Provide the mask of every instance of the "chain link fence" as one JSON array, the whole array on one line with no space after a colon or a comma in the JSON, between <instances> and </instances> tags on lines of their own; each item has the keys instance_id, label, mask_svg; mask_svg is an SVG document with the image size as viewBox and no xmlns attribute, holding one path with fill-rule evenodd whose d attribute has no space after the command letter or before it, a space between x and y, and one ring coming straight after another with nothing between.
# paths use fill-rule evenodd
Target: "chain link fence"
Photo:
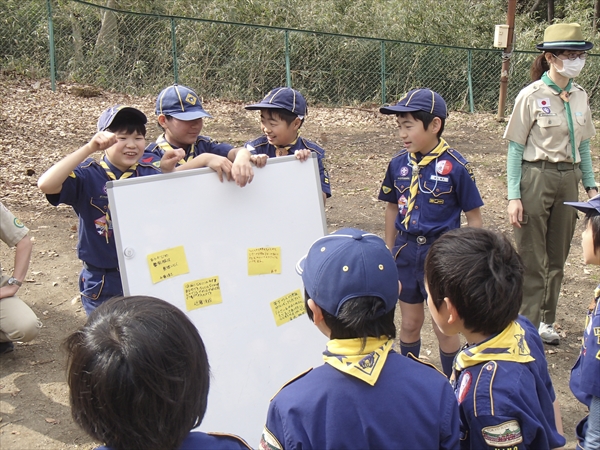
<instances>
[{"instance_id":1,"label":"chain link fence","mask_svg":"<svg viewBox=\"0 0 600 450\"><path fill-rule=\"evenodd\" d=\"M76 0L4 0L0 6L0 45L4 70L40 77L76 82L129 93L155 95L165 86L175 82L193 87L205 97L254 102L275 86L289 85L302 92L311 104L338 105L392 103L413 87L426 87L436 90L445 98L451 110L470 111L496 111L502 59L502 50L474 49L424 44L220 22L119 11ZM520 89L529 82L529 68L536 52L515 52L512 56L507 101L507 113ZM600 95L596 95L600 81L600 55L590 55L583 74L576 80L588 90L593 110L600 108Z\"/></svg>"}]
</instances>

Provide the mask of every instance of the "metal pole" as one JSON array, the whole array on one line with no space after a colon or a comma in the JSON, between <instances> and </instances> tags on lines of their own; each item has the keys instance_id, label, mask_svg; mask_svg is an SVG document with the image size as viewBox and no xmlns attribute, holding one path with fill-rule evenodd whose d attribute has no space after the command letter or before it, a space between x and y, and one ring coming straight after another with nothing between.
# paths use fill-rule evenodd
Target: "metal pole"
<instances>
[{"instance_id":1,"label":"metal pole","mask_svg":"<svg viewBox=\"0 0 600 450\"><path fill-rule=\"evenodd\" d=\"M289 39L289 32L287 29L284 34L285 42L285 54L286 76L286 86L290 88L292 87L290 63Z\"/></svg>"},{"instance_id":2,"label":"metal pole","mask_svg":"<svg viewBox=\"0 0 600 450\"><path fill-rule=\"evenodd\" d=\"M506 103L507 90L508 86L508 77L510 66L510 59L512 54L514 29L516 9L516 0L509 0L508 4L507 21L508 27L507 46L504 50L502 58L502 66L500 84L499 100L497 116L497 121L504 121L504 111Z\"/></svg>"},{"instance_id":3,"label":"metal pole","mask_svg":"<svg viewBox=\"0 0 600 450\"><path fill-rule=\"evenodd\" d=\"M381 65L381 91L382 99L381 101L383 105L387 102L386 81L386 69L385 46L385 41L382 40L380 44L380 51L381 57L380 55Z\"/></svg>"},{"instance_id":4,"label":"metal pole","mask_svg":"<svg viewBox=\"0 0 600 450\"><path fill-rule=\"evenodd\" d=\"M469 94L470 112L474 114L474 102L473 95L472 74L472 52L469 48L468 53L468 88Z\"/></svg>"},{"instance_id":5,"label":"metal pole","mask_svg":"<svg viewBox=\"0 0 600 450\"><path fill-rule=\"evenodd\" d=\"M174 77L174 83L178 85L178 64L176 38L176 30L175 19L171 18L171 26L172 48L173 65Z\"/></svg>"},{"instance_id":6,"label":"metal pole","mask_svg":"<svg viewBox=\"0 0 600 450\"><path fill-rule=\"evenodd\" d=\"M53 26L52 9L51 0L47 0L48 21L49 43L50 70L51 86L52 91L56 92L56 79L55 56L55 48Z\"/></svg>"}]
</instances>

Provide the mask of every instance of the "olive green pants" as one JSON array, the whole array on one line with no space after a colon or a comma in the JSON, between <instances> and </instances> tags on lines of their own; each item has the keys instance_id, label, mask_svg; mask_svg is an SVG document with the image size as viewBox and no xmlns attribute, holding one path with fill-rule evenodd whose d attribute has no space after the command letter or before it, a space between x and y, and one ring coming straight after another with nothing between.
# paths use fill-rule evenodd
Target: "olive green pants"
<instances>
[{"instance_id":1,"label":"olive green pants","mask_svg":"<svg viewBox=\"0 0 600 450\"><path fill-rule=\"evenodd\" d=\"M523 208L523 221L520 228L513 228L518 251L523 260L525 267L523 295L523 301L520 312L524 315L538 328L540 321L551 324L555 321L557 304L564 272L564 266L569 252L577 217L577 211L573 207L564 205L564 201L578 201L578 187L582 174L577 164L536 162L530 163L524 161L522 167L522 176L520 185Z\"/></svg>"}]
</instances>

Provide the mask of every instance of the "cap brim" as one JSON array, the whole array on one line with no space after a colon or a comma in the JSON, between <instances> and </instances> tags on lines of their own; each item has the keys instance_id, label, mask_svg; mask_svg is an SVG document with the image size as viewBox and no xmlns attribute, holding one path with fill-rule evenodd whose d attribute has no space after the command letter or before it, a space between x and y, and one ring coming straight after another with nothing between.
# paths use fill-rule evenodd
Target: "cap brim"
<instances>
[{"instance_id":1,"label":"cap brim","mask_svg":"<svg viewBox=\"0 0 600 450\"><path fill-rule=\"evenodd\" d=\"M288 109L283 107L283 106L271 103L259 103L257 104L253 104L245 106L244 108L248 110L273 109L282 109L286 110Z\"/></svg>"},{"instance_id":2,"label":"cap brim","mask_svg":"<svg viewBox=\"0 0 600 450\"><path fill-rule=\"evenodd\" d=\"M550 43L541 43L536 45L536 49L543 51L563 50L586 51L592 49L594 45L592 42L587 41L583 41L584 43L583 45L579 44L555 43L556 44Z\"/></svg>"},{"instance_id":3,"label":"cap brim","mask_svg":"<svg viewBox=\"0 0 600 450\"><path fill-rule=\"evenodd\" d=\"M571 206L587 214L588 212L593 211L600 213L600 206L598 207L590 206L592 205L588 202L564 202L565 205Z\"/></svg>"},{"instance_id":4,"label":"cap brim","mask_svg":"<svg viewBox=\"0 0 600 450\"><path fill-rule=\"evenodd\" d=\"M201 111L196 111L184 112L168 114L170 116L183 121L188 121L195 120L201 118L213 118L210 114L203 110Z\"/></svg>"},{"instance_id":5,"label":"cap brim","mask_svg":"<svg viewBox=\"0 0 600 450\"><path fill-rule=\"evenodd\" d=\"M404 106L395 105L393 106L381 107L379 111L383 114L396 114L400 112L414 112L419 110L419 108Z\"/></svg>"}]
</instances>

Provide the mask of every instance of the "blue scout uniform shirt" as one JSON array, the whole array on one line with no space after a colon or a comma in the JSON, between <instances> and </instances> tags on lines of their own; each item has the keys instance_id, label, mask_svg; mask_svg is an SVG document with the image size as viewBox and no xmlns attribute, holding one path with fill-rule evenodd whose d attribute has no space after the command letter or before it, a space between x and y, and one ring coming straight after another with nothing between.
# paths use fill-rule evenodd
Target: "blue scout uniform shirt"
<instances>
[{"instance_id":1,"label":"blue scout uniform shirt","mask_svg":"<svg viewBox=\"0 0 600 450\"><path fill-rule=\"evenodd\" d=\"M593 309L589 311L586 317L586 323L583 335L583 342L580 354L571 372L570 387L575 397L589 408L593 396L600 398L600 304L599 300L600 296L600 285L596 288L595 295L596 304ZM583 441L582 431L584 428L588 418L586 416L577 427L578 438Z\"/></svg>"},{"instance_id":2,"label":"blue scout uniform shirt","mask_svg":"<svg viewBox=\"0 0 600 450\"><path fill-rule=\"evenodd\" d=\"M511 449L546 449L562 447L567 441L556 430L553 405L555 394L548 371L543 345L537 330L524 316L521 316L501 333L481 343L461 350L455 360L454 386L460 409L461 425L461 449L495 449L507 447Z\"/></svg>"},{"instance_id":3,"label":"blue scout uniform shirt","mask_svg":"<svg viewBox=\"0 0 600 450\"><path fill-rule=\"evenodd\" d=\"M71 205L79 217L79 239L77 247L77 253L80 260L99 268L110 269L119 267L108 203L106 184L110 179L105 170L94 158L88 158L77 166L64 182L60 193L46 195L49 202L56 207L60 203ZM133 172L132 177L160 174L159 160L155 155L145 153ZM121 178L122 172L117 169L104 158L104 160L117 178Z\"/></svg>"},{"instance_id":4,"label":"blue scout uniform shirt","mask_svg":"<svg viewBox=\"0 0 600 450\"><path fill-rule=\"evenodd\" d=\"M373 385L340 370L327 363L303 374L283 387L271 401L265 427L259 447L260 450L291 449L333 449L337 448L376 449L459 449L459 420L457 404L450 385L444 376L432 367L396 353L392 350L388 354L377 380ZM367 371L372 364L364 366Z\"/></svg>"},{"instance_id":5,"label":"blue scout uniform shirt","mask_svg":"<svg viewBox=\"0 0 600 450\"><path fill-rule=\"evenodd\" d=\"M307 149L317 154L319 172L322 186L322 190L328 198L331 197L331 190L329 182L329 175L323 164L323 160L325 156L325 150L310 140L300 137L298 137L295 142L284 148L287 149L287 155L294 155L295 151L300 150ZM244 146L253 154L265 154L272 158L277 157L277 148L268 142L267 136L262 136L254 140L247 142Z\"/></svg>"},{"instance_id":6,"label":"blue scout uniform shirt","mask_svg":"<svg viewBox=\"0 0 600 450\"><path fill-rule=\"evenodd\" d=\"M237 436L223 433L214 433L190 432L184 440L178 450L203 450L207 449L214 450L251 450L251 448L244 440ZM101 446L96 448L96 450L113 450L113 447Z\"/></svg>"},{"instance_id":7,"label":"blue scout uniform shirt","mask_svg":"<svg viewBox=\"0 0 600 450\"><path fill-rule=\"evenodd\" d=\"M483 206L483 202L476 184L471 167L465 158L455 149L449 148L434 161L419 169L419 191L407 229L402 223L406 215L413 169L408 151L403 149L393 157L388 166L379 194L379 200L397 204L398 210L395 226L400 231L419 236L436 237L452 229L460 228L460 215L462 211L468 211Z\"/></svg>"},{"instance_id":8,"label":"blue scout uniform shirt","mask_svg":"<svg viewBox=\"0 0 600 450\"><path fill-rule=\"evenodd\" d=\"M186 156L177 164L179 165L189 161L200 154L207 153L212 153L227 158L229 152L233 147L233 145L226 143L220 143L206 136L198 136L195 143L184 150L186 151ZM165 151L176 148L166 141L164 134L161 134L156 140L148 145L144 151L156 154L160 158L164 155Z\"/></svg>"}]
</instances>

